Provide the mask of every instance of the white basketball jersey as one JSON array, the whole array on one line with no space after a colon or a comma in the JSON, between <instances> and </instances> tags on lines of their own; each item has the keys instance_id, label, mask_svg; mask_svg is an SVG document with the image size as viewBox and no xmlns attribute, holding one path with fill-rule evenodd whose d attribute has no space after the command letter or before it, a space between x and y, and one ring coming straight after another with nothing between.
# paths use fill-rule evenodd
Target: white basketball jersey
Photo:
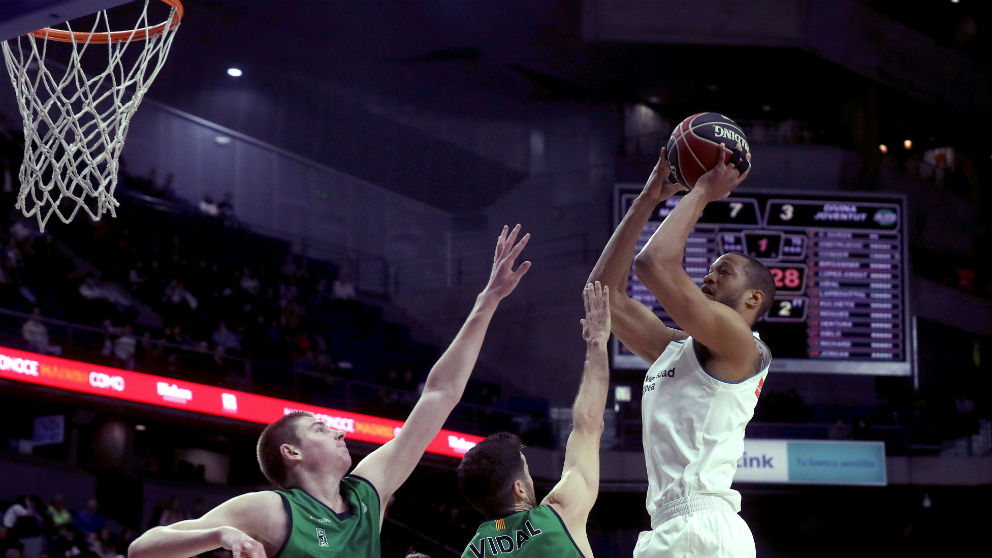
<instances>
[{"instance_id":1,"label":"white basketball jersey","mask_svg":"<svg viewBox=\"0 0 992 558\"><path fill-rule=\"evenodd\" d=\"M644 379L642 400L643 444L648 476L647 511L653 518L656 510L666 502L692 495L711 495L726 499L736 511L740 512L740 494L730 488L742 452L745 428L752 416L771 361L770 350L754 334L761 358L761 369L757 374L739 383L729 383L713 377L704 370L695 354L693 338L671 342L649 369Z\"/></svg>"}]
</instances>

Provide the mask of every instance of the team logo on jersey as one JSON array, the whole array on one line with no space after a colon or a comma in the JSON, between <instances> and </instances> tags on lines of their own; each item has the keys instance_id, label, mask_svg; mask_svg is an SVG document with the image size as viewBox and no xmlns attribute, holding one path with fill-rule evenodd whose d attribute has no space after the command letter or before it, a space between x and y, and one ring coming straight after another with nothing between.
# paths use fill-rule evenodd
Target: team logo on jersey
<instances>
[{"instance_id":1,"label":"team logo on jersey","mask_svg":"<svg viewBox=\"0 0 992 558\"><path fill-rule=\"evenodd\" d=\"M321 528L317 527L316 529L318 545L321 547L330 547L326 536L325 530Z\"/></svg>"}]
</instances>

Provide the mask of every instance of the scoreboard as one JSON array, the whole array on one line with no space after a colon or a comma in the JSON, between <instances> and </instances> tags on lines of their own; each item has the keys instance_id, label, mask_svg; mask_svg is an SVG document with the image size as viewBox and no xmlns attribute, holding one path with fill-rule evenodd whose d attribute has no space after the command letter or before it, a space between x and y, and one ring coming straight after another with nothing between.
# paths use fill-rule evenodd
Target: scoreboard
<instances>
[{"instance_id":1,"label":"scoreboard","mask_svg":"<svg viewBox=\"0 0 992 558\"><path fill-rule=\"evenodd\" d=\"M742 251L766 263L776 281L777 293L770 312L754 326L773 353L772 371L781 372L887 375L911 375L914 353L909 324L905 198L882 194L762 192L747 191L707 205L687 241L683 264L690 277L700 286L710 264L722 253ZM631 272L627 284L627 295L651 308L669 327L679 327ZM660 203L637 241L639 251L680 199L680 195ZM621 185L616 188L614 226L619 223L643 187ZM625 369L647 369L647 364L614 339L613 365Z\"/></svg>"}]
</instances>

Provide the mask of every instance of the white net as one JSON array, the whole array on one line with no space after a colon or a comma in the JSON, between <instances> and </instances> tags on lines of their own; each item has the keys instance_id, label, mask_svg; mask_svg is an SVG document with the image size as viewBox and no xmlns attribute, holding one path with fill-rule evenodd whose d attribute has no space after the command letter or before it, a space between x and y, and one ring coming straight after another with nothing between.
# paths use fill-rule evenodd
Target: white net
<instances>
[{"instance_id":1,"label":"white net","mask_svg":"<svg viewBox=\"0 0 992 558\"><path fill-rule=\"evenodd\" d=\"M178 27L177 11L173 6L161 33L149 33L149 0L145 1L140 15L130 32L112 31L107 11L96 14L89 32L71 35L63 42L28 34L3 42L2 47L6 65L16 92L24 129L24 158L19 174L20 188L16 206L27 217L35 216L42 231L53 213L68 224L82 208L96 222L106 212L115 217L118 203L114 197L118 176L118 163L130 121L144 95L164 63ZM72 32L71 24L67 22L64 30Z\"/></svg>"}]
</instances>

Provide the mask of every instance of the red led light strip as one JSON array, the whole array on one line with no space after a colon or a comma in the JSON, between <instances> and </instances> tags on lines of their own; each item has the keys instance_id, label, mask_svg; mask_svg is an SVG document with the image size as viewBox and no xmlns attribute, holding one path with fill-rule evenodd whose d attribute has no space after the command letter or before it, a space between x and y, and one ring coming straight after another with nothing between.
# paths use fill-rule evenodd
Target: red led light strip
<instances>
[{"instance_id":1,"label":"red led light strip","mask_svg":"<svg viewBox=\"0 0 992 558\"><path fill-rule=\"evenodd\" d=\"M403 423L395 420L348 412L168 378L0 347L0 378L157 406L264 424L273 422L288 412L299 410L312 412L331 427L346 432L349 439L380 444L386 443L394 437ZM426 452L459 458L483 437L442 429L428 447Z\"/></svg>"}]
</instances>

